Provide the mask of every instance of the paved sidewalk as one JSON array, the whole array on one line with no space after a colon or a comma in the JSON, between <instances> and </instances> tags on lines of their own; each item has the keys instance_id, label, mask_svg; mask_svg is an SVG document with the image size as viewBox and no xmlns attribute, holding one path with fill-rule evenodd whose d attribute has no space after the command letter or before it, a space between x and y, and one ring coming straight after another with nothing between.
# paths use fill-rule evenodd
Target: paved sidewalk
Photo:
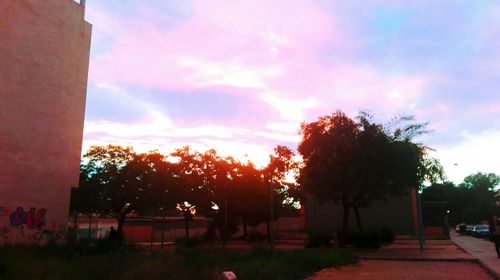
<instances>
[{"instance_id":1,"label":"paved sidewalk","mask_svg":"<svg viewBox=\"0 0 500 280\"><path fill-rule=\"evenodd\" d=\"M307 279L312 280L343 279L423 279L427 280L434 279L472 279L476 280L485 279L496 279L479 265L476 257L468 253L454 242L450 240L426 240L424 247L424 251L420 252L419 244L417 240L397 240L392 244L387 245L377 250L355 249L349 250L359 258L359 262L354 265L342 266L338 268L332 268L323 270Z\"/></svg>"},{"instance_id":2,"label":"paved sidewalk","mask_svg":"<svg viewBox=\"0 0 500 280\"><path fill-rule=\"evenodd\" d=\"M412 279L439 280L456 280L460 279L467 280L492 280L494 278L481 268L478 263L470 262L430 261L415 261L361 260L358 264L343 266L336 268L325 269L306 279L309 280L328 280L332 279L341 280L389 280Z\"/></svg>"},{"instance_id":3,"label":"paved sidewalk","mask_svg":"<svg viewBox=\"0 0 500 280\"><path fill-rule=\"evenodd\" d=\"M450 240L426 240L423 252L420 252L420 249L418 240L396 240L393 244L386 245L377 250L361 249L351 249L350 251L360 259L373 260L399 260L436 261L475 261L474 257L467 253Z\"/></svg>"},{"instance_id":4,"label":"paved sidewalk","mask_svg":"<svg viewBox=\"0 0 500 280\"><path fill-rule=\"evenodd\" d=\"M487 269L499 279L500 279L500 258L497 257L495 250L494 243L484 239L476 238L469 236L460 236L453 231L451 234L451 240L464 250L475 258Z\"/></svg>"},{"instance_id":5,"label":"paved sidewalk","mask_svg":"<svg viewBox=\"0 0 500 280\"><path fill-rule=\"evenodd\" d=\"M269 246L269 243L266 241L255 242L251 243L241 240L231 240L223 244L219 242L207 246L214 246L222 248L232 249L240 251L250 251L256 246L260 245ZM278 250L299 250L304 249L304 240L276 240L274 244L274 248ZM155 242L151 244L150 242L144 242L142 243L133 243L137 246L145 250L156 250L154 251L162 250L160 242ZM164 243L163 251L175 251L175 242L168 241Z\"/></svg>"}]
</instances>

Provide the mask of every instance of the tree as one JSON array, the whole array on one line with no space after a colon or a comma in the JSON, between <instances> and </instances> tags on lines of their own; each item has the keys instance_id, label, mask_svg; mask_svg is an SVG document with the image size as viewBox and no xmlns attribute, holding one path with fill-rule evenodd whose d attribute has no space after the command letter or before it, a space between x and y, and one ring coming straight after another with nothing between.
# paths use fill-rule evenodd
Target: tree
<instances>
[{"instance_id":1,"label":"tree","mask_svg":"<svg viewBox=\"0 0 500 280\"><path fill-rule=\"evenodd\" d=\"M424 148L420 145L411 142L411 136L419 133L422 126L413 124L397 129L392 133L384 126L373 122L370 115L361 112L356 121L341 112L337 112L332 115L320 117L317 121L307 124L303 124L301 128L303 136L298 149L304 160L304 165L300 172L299 180L306 192L313 195L320 201L330 200L341 205L343 209L342 224L340 240L343 246L343 239L347 231L350 209L354 210L360 231L362 227L358 209L369 206L374 200L386 199L391 196L400 196L408 193L409 188L417 186L422 180L423 169Z\"/></svg>"},{"instance_id":2,"label":"tree","mask_svg":"<svg viewBox=\"0 0 500 280\"><path fill-rule=\"evenodd\" d=\"M205 210L209 206L209 202L211 198L211 194L204 177L203 168L202 155L198 152L191 150L189 146L185 146L176 150L169 155L174 158L176 162L174 173L178 184L180 185L179 190L179 195L177 198L177 203L183 203L187 201L197 206L197 210Z\"/></svg>"},{"instance_id":3,"label":"tree","mask_svg":"<svg viewBox=\"0 0 500 280\"><path fill-rule=\"evenodd\" d=\"M226 238L229 233L237 231L237 219L239 202L235 198L236 189L235 180L238 173L238 162L231 157L220 157L214 149L209 150L203 153L192 151L187 146L181 149L178 149L170 155L178 159L180 184L184 187L183 198L179 203L186 201L196 206L200 213L208 217L213 218L213 223L209 226L208 233L211 236L215 236L216 229L219 229L221 238Z\"/></svg>"},{"instance_id":4,"label":"tree","mask_svg":"<svg viewBox=\"0 0 500 280\"><path fill-rule=\"evenodd\" d=\"M461 191L469 193L467 199L470 205L469 209L466 209L464 215L467 221L476 222L481 222L489 219L499 210L496 206L496 188L500 183L500 177L493 173L485 173L479 172L465 177L463 183L459 184L459 189L464 189Z\"/></svg>"},{"instance_id":5,"label":"tree","mask_svg":"<svg viewBox=\"0 0 500 280\"><path fill-rule=\"evenodd\" d=\"M121 237L125 218L132 213L143 213L151 211L151 205L165 203L165 201L159 202L157 198L164 198L164 196L157 196L154 192L160 188L165 191L167 182L162 182L160 174L164 160L163 156L155 152L151 152L146 154L137 154L129 147L125 147L109 145L107 146L93 146L89 150L83 157L84 161L81 168L81 176L80 187L82 192L93 190L94 200L98 206L94 211L114 217L118 221L117 234Z\"/></svg>"},{"instance_id":6,"label":"tree","mask_svg":"<svg viewBox=\"0 0 500 280\"><path fill-rule=\"evenodd\" d=\"M264 179L262 171L257 169L254 164L249 161L245 164L240 163L238 168L239 172L235 178L235 183L236 189L234 198L237 203L235 204L237 215L241 217L243 229L244 237L247 238L247 225L254 226L264 222L268 222L270 218L269 203L269 184Z\"/></svg>"},{"instance_id":7,"label":"tree","mask_svg":"<svg viewBox=\"0 0 500 280\"><path fill-rule=\"evenodd\" d=\"M303 194L297 181L289 180L291 178L296 178L299 172L299 163L294 159L295 153L289 148L285 146L279 145L274 148L274 154L270 154L270 160L267 166L263 170L264 179L271 183L273 191L276 193L277 198L282 199L278 204L290 207L295 207L295 204L303 200Z\"/></svg>"},{"instance_id":8,"label":"tree","mask_svg":"<svg viewBox=\"0 0 500 280\"><path fill-rule=\"evenodd\" d=\"M184 194L184 190L179 179L179 166L167 160L167 157L155 151L150 152L137 155L135 160L130 163L130 167L135 166L135 174L138 178L137 185L144 189L144 199L152 209L150 211L146 205L143 210L143 214L156 215L158 211L164 216L174 211L177 202L181 200Z\"/></svg>"},{"instance_id":9,"label":"tree","mask_svg":"<svg viewBox=\"0 0 500 280\"><path fill-rule=\"evenodd\" d=\"M487 173L478 172L478 173L470 175L464 178L463 183L458 186L466 188L473 189L484 192L495 191L496 186L500 185L500 177L494 173L490 173L486 174Z\"/></svg>"},{"instance_id":10,"label":"tree","mask_svg":"<svg viewBox=\"0 0 500 280\"><path fill-rule=\"evenodd\" d=\"M435 183L428 187L423 189L422 196L422 201L447 201L446 209L450 210L449 219L451 223L456 224L464 222L470 224L480 223L490 218L499 209L496 207L495 188L499 183L499 179L497 175L492 173L487 174L479 172L466 177L462 183L456 186L451 182Z\"/></svg>"},{"instance_id":11,"label":"tree","mask_svg":"<svg viewBox=\"0 0 500 280\"><path fill-rule=\"evenodd\" d=\"M452 224L457 224L463 221L463 213L466 208L470 206L467 197L469 194L461 189L456 187L453 182L446 181L441 183L434 183L429 186L424 188L422 192L421 198L423 202L433 201L446 202L445 209L451 211L448 215L449 222Z\"/></svg>"},{"instance_id":12,"label":"tree","mask_svg":"<svg viewBox=\"0 0 500 280\"><path fill-rule=\"evenodd\" d=\"M350 169L352 162L351 156L355 143L354 141L357 129L354 121L341 112L338 112L330 116L321 116L318 121L307 124L303 124L301 128L303 136L302 140L299 144L298 149L303 158L304 164L300 174L299 180L301 184L306 192L313 195L320 201L326 201L331 200L342 205L343 211L342 226L340 239L343 243L345 234L347 230L349 213L351 208L351 195L350 188L352 185L349 179Z\"/></svg>"},{"instance_id":13,"label":"tree","mask_svg":"<svg viewBox=\"0 0 500 280\"><path fill-rule=\"evenodd\" d=\"M91 232L92 216L102 208L103 203L98 199L99 195L99 189L96 187L85 183L89 181L82 179L87 177L86 171L81 167L80 174L80 186L76 188L71 188L70 207L70 212L74 214L73 221L73 231L71 232L70 241L76 241L78 236L76 231L78 227L78 215L81 214L86 215L89 221L89 225L88 238L91 239Z\"/></svg>"}]
</instances>

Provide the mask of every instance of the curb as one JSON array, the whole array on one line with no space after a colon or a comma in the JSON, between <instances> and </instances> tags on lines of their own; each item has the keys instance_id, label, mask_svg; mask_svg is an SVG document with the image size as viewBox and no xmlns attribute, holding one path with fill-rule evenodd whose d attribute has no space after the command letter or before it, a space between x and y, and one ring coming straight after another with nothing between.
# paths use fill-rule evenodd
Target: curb
<instances>
[{"instance_id":1,"label":"curb","mask_svg":"<svg viewBox=\"0 0 500 280\"><path fill-rule=\"evenodd\" d=\"M479 258L478 260L478 264L486 271L492 276L496 279L498 280L500 279L500 275L498 274L492 269L488 266L483 263Z\"/></svg>"},{"instance_id":2,"label":"curb","mask_svg":"<svg viewBox=\"0 0 500 280\"><path fill-rule=\"evenodd\" d=\"M476 262L487 272L496 279L498 280L500 279L500 275L495 271L488 266L482 261L480 259L476 258ZM473 257L470 253L468 253L466 249L461 246L456 242L452 240L453 243L462 250L466 253L470 255Z\"/></svg>"},{"instance_id":3,"label":"curb","mask_svg":"<svg viewBox=\"0 0 500 280\"><path fill-rule=\"evenodd\" d=\"M398 261L405 262L403 261L414 262L464 262L479 263L479 260L476 258L433 258L435 259L427 258L394 258L372 257L357 257L358 259L363 260L375 260L394 261Z\"/></svg>"}]
</instances>

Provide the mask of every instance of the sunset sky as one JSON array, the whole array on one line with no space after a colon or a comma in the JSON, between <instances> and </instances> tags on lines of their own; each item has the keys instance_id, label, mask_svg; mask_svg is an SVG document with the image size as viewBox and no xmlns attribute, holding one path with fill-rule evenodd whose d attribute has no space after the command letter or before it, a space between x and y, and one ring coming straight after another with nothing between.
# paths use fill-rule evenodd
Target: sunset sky
<instances>
[{"instance_id":1,"label":"sunset sky","mask_svg":"<svg viewBox=\"0 0 500 280\"><path fill-rule=\"evenodd\" d=\"M274 146L280 144L297 149L300 122L314 120L319 116L342 110L354 117L359 110L368 110L383 122L398 114L412 114L420 122L429 121L433 133L418 140L435 149L434 156L440 159L449 178L459 184L465 176L478 171L500 173L500 1L486 1L395 1L387 0L359 1L227 0L217 1L115 0L87 0L86 19L93 24L93 31L84 136L84 152L90 145L111 144L131 145L138 151L157 149L166 153L185 144L201 151L215 147L222 155L232 155L241 160L249 159L260 165L265 164Z\"/></svg>"}]
</instances>

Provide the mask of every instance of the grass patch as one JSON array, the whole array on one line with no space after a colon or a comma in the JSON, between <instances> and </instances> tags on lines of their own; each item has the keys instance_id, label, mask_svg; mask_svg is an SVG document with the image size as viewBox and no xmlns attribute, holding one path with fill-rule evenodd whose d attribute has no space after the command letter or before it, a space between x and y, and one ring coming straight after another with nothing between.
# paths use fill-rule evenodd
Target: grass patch
<instances>
[{"instance_id":1,"label":"grass patch","mask_svg":"<svg viewBox=\"0 0 500 280\"><path fill-rule=\"evenodd\" d=\"M181 279L185 280L194 279L216 279L222 271L233 271L241 279L302 279L326 267L338 266L357 261L354 257L346 252L332 249L308 249L292 251L274 251L266 247L257 247L249 252L241 252L216 248L186 248L180 247L174 252L164 253L155 251L151 256L146 252L127 247L109 248L105 251L95 249L85 249L66 246L57 248L15 247L8 247L0 248L0 279L146 279Z\"/></svg>"}]
</instances>

